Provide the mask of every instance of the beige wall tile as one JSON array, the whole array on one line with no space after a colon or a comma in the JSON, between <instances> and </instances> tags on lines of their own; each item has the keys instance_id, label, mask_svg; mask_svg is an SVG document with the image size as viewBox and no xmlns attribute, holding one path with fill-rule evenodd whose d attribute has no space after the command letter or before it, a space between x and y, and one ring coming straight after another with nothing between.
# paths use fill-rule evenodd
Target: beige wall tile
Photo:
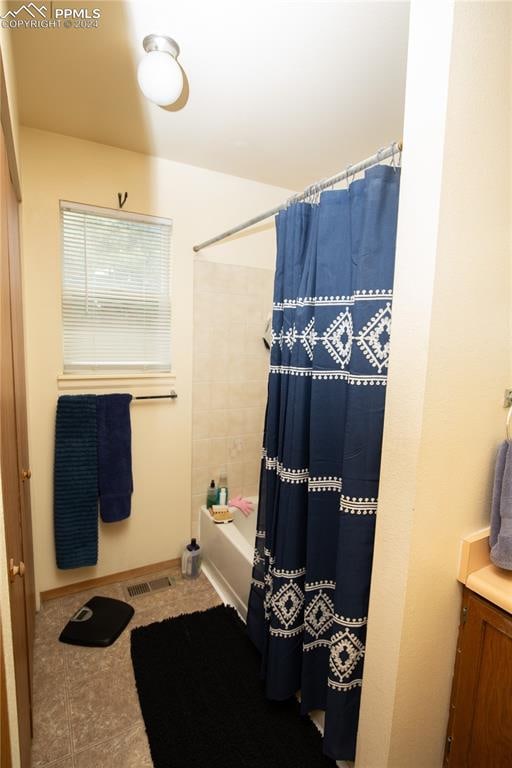
<instances>
[{"instance_id":1,"label":"beige wall tile","mask_svg":"<svg viewBox=\"0 0 512 768\"><path fill-rule=\"evenodd\" d=\"M242 349L245 342L246 325L245 322L231 322L228 331L226 335L232 348L239 351Z\"/></svg>"},{"instance_id":2,"label":"beige wall tile","mask_svg":"<svg viewBox=\"0 0 512 768\"><path fill-rule=\"evenodd\" d=\"M204 327L200 329L197 329L194 335L193 350L195 354L204 354L209 353L211 348L212 342L210 336L210 327Z\"/></svg>"},{"instance_id":3,"label":"beige wall tile","mask_svg":"<svg viewBox=\"0 0 512 768\"><path fill-rule=\"evenodd\" d=\"M217 487L218 487L221 474L226 474L227 470L227 463L219 461L213 461L209 466L208 470L209 472L209 480L214 479ZM228 487L229 485L229 475L228 477Z\"/></svg>"},{"instance_id":4,"label":"beige wall tile","mask_svg":"<svg viewBox=\"0 0 512 768\"><path fill-rule=\"evenodd\" d=\"M218 350L210 350L208 366L209 366L209 377L211 382L225 381L229 379L228 369L229 371L229 356L228 351L222 352Z\"/></svg>"},{"instance_id":5,"label":"beige wall tile","mask_svg":"<svg viewBox=\"0 0 512 768\"><path fill-rule=\"evenodd\" d=\"M263 412L266 404L267 392L267 376L265 371L264 377L259 379L244 382L244 390L248 399L247 407L257 407L262 408Z\"/></svg>"},{"instance_id":6,"label":"beige wall tile","mask_svg":"<svg viewBox=\"0 0 512 768\"><path fill-rule=\"evenodd\" d=\"M238 495L242 493L243 479L243 469L244 467L243 462L228 462L226 467L228 476L228 484L230 497Z\"/></svg>"},{"instance_id":7,"label":"beige wall tile","mask_svg":"<svg viewBox=\"0 0 512 768\"><path fill-rule=\"evenodd\" d=\"M227 439L224 437L216 437L214 438L210 438L209 445L209 452L208 463L211 467L213 464L218 464L225 465L227 458Z\"/></svg>"},{"instance_id":8,"label":"beige wall tile","mask_svg":"<svg viewBox=\"0 0 512 768\"><path fill-rule=\"evenodd\" d=\"M193 440L195 440L209 437L209 410L193 410L192 415L192 432Z\"/></svg>"},{"instance_id":9,"label":"beige wall tile","mask_svg":"<svg viewBox=\"0 0 512 768\"><path fill-rule=\"evenodd\" d=\"M229 297L228 301L229 313L229 319L231 323L245 323L247 318L247 304L251 297L248 295L238 295L236 294Z\"/></svg>"},{"instance_id":10,"label":"beige wall tile","mask_svg":"<svg viewBox=\"0 0 512 768\"><path fill-rule=\"evenodd\" d=\"M258 453L258 459L261 458L261 452L263 440L263 436L261 432L257 432L259 433L245 435L243 439L244 439L244 445L247 452L253 454Z\"/></svg>"},{"instance_id":11,"label":"beige wall tile","mask_svg":"<svg viewBox=\"0 0 512 768\"><path fill-rule=\"evenodd\" d=\"M248 270L246 267L234 265L230 267L230 271L227 280L233 294L246 294L248 291Z\"/></svg>"},{"instance_id":12,"label":"beige wall tile","mask_svg":"<svg viewBox=\"0 0 512 768\"><path fill-rule=\"evenodd\" d=\"M242 352L243 346L239 346L238 349L232 347L229 354L226 381L245 381L245 374L243 362L243 356Z\"/></svg>"},{"instance_id":13,"label":"beige wall tile","mask_svg":"<svg viewBox=\"0 0 512 768\"><path fill-rule=\"evenodd\" d=\"M211 410L209 416L209 428L211 436L220 437L226 437L229 433L229 413L231 412L226 409L220 410Z\"/></svg>"},{"instance_id":14,"label":"beige wall tile","mask_svg":"<svg viewBox=\"0 0 512 768\"><path fill-rule=\"evenodd\" d=\"M244 381L233 380L229 382L229 392L228 401L231 408L244 408L250 406L250 401L247 395L246 384Z\"/></svg>"},{"instance_id":15,"label":"beige wall tile","mask_svg":"<svg viewBox=\"0 0 512 768\"><path fill-rule=\"evenodd\" d=\"M192 447L192 468L208 465L209 451L209 439L199 439L197 440L193 440Z\"/></svg>"},{"instance_id":16,"label":"beige wall tile","mask_svg":"<svg viewBox=\"0 0 512 768\"><path fill-rule=\"evenodd\" d=\"M210 481L212 479L209 474L208 465L198 467L194 467L192 470L192 494L202 494L206 499L206 491Z\"/></svg>"},{"instance_id":17,"label":"beige wall tile","mask_svg":"<svg viewBox=\"0 0 512 768\"><path fill-rule=\"evenodd\" d=\"M246 324L243 347L245 355L258 355L266 359L269 357L269 352L265 346L263 340L265 326L265 322L257 322L251 321Z\"/></svg>"},{"instance_id":18,"label":"beige wall tile","mask_svg":"<svg viewBox=\"0 0 512 768\"><path fill-rule=\"evenodd\" d=\"M243 359L243 367L245 376L245 380L261 380L265 379L268 373L269 365L269 355L245 355Z\"/></svg>"},{"instance_id":19,"label":"beige wall tile","mask_svg":"<svg viewBox=\"0 0 512 768\"><path fill-rule=\"evenodd\" d=\"M263 323L266 321L269 310L269 305L267 302L263 302L260 296L255 294L251 293L247 294L244 306L245 312L245 318L247 322L256 323Z\"/></svg>"},{"instance_id":20,"label":"beige wall tile","mask_svg":"<svg viewBox=\"0 0 512 768\"><path fill-rule=\"evenodd\" d=\"M242 495L245 497L258 496L259 491L259 487L258 483L254 483L256 484L243 485Z\"/></svg>"},{"instance_id":21,"label":"beige wall tile","mask_svg":"<svg viewBox=\"0 0 512 768\"><path fill-rule=\"evenodd\" d=\"M248 408L244 410L244 428L243 432L248 435L250 434L261 433L262 429L263 429L264 415L262 408L258 407L254 408Z\"/></svg>"},{"instance_id":22,"label":"beige wall tile","mask_svg":"<svg viewBox=\"0 0 512 768\"><path fill-rule=\"evenodd\" d=\"M210 376L209 371L210 357L208 353L200 353L194 354L193 365L193 382L202 381L210 381Z\"/></svg>"},{"instance_id":23,"label":"beige wall tile","mask_svg":"<svg viewBox=\"0 0 512 768\"><path fill-rule=\"evenodd\" d=\"M210 407L210 381L205 381L197 382L197 381L193 383L193 410L208 410Z\"/></svg>"},{"instance_id":24,"label":"beige wall tile","mask_svg":"<svg viewBox=\"0 0 512 768\"><path fill-rule=\"evenodd\" d=\"M227 435L231 437L243 434L244 430L245 418L245 409L230 409L228 412L228 428Z\"/></svg>"},{"instance_id":25,"label":"beige wall tile","mask_svg":"<svg viewBox=\"0 0 512 768\"><path fill-rule=\"evenodd\" d=\"M262 296L267 297L271 300L273 294L274 270L263 269L250 269L248 291L248 293L255 294Z\"/></svg>"},{"instance_id":26,"label":"beige wall tile","mask_svg":"<svg viewBox=\"0 0 512 768\"><path fill-rule=\"evenodd\" d=\"M227 381L218 381L211 384L211 397L210 401L212 410L222 409L226 409L231 406L230 397L230 383Z\"/></svg>"},{"instance_id":27,"label":"beige wall tile","mask_svg":"<svg viewBox=\"0 0 512 768\"><path fill-rule=\"evenodd\" d=\"M262 341L264 325L272 306L273 271L269 270L221 264L196 263L195 284L195 297L206 309L197 309L198 322L194 325L196 364L202 366L194 391L194 432L195 444L208 439L208 464L195 467L192 482L192 493L204 495L209 482L213 477L217 483L221 471L227 471L230 497L238 494L255 495L257 491L261 459L262 433L266 401L269 354ZM197 446L198 456L204 458L203 444Z\"/></svg>"},{"instance_id":28,"label":"beige wall tile","mask_svg":"<svg viewBox=\"0 0 512 768\"><path fill-rule=\"evenodd\" d=\"M228 462L242 461L245 453L245 440L243 436L236 436L232 437L227 437L227 458Z\"/></svg>"},{"instance_id":29,"label":"beige wall tile","mask_svg":"<svg viewBox=\"0 0 512 768\"><path fill-rule=\"evenodd\" d=\"M198 329L196 328L207 327L209 318L210 310L209 306L211 297L207 297L206 294L199 293L194 296L194 308L193 312L194 332Z\"/></svg>"},{"instance_id":30,"label":"beige wall tile","mask_svg":"<svg viewBox=\"0 0 512 768\"><path fill-rule=\"evenodd\" d=\"M229 297L228 295L218 294L216 294L211 296L208 310L208 317L210 325L222 325L227 327L231 321L231 315Z\"/></svg>"}]
</instances>

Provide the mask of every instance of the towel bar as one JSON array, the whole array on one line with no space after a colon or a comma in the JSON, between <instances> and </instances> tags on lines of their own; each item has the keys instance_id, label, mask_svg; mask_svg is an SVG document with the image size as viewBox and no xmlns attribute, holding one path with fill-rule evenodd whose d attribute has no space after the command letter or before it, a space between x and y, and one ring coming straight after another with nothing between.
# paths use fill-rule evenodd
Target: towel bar
<instances>
[{"instance_id":1,"label":"towel bar","mask_svg":"<svg viewBox=\"0 0 512 768\"><path fill-rule=\"evenodd\" d=\"M169 399L173 399L171 400L177 399L178 395L174 390L171 390L169 394L163 395L156 395L138 396L133 398L133 400L137 400Z\"/></svg>"}]
</instances>

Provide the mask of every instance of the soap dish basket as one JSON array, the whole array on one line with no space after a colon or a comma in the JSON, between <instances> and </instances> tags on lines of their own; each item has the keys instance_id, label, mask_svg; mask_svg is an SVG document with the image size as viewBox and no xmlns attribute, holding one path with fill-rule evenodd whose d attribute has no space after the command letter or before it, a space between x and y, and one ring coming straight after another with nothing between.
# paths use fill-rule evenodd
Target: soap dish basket
<instances>
[{"instance_id":1,"label":"soap dish basket","mask_svg":"<svg viewBox=\"0 0 512 768\"><path fill-rule=\"evenodd\" d=\"M210 514L213 520L217 524L223 524L232 522L234 520L234 516L227 505L213 505L209 509Z\"/></svg>"}]
</instances>

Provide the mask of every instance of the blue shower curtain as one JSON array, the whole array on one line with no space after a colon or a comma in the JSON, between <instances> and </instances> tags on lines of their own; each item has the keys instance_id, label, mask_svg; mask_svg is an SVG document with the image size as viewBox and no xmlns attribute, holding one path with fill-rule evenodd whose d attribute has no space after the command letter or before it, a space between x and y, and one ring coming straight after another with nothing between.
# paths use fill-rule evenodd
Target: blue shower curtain
<instances>
[{"instance_id":1,"label":"blue shower curtain","mask_svg":"<svg viewBox=\"0 0 512 768\"><path fill-rule=\"evenodd\" d=\"M301 691L301 710L325 709L324 753L335 759L354 759L363 668L387 373L400 169L377 165L346 190L323 192L318 205L295 203L277 216L277 257L274 298L272 343L253 575L247 623L251 638L263 655L262 670L268 698L281 700Z\"/></svg>"}]
</instances>

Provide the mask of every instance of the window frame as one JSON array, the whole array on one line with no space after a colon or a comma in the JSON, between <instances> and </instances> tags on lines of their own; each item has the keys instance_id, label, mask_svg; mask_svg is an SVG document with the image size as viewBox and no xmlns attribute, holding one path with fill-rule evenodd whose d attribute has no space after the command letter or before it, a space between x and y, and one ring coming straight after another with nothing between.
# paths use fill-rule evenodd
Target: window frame
<instances>
[{"instance_id":1,"label":"window frame","mask_svg":"<svg viewBox=\"0 0 512 768\"><path fill-rule=\"evenodd\" d=\"M174 308L172 299L173 287L173 246L174 220L170 218L152 215L77 202L59 198L60 277L60 314L61 336L61 370L57 377L59 388L82 385L86 389L88 385L93 387L98 380L113 383L117 381L123 384L127 384L131 381L141 384L145 379L150 386L158 386L170 384L175 381L173 358L173 312ZM63 218L63 211L73 211L122 220L141 222L166 226L170 227L169 268L169 284L170 328L169 341L170 367L168 371L160 371L148 369L120 370L99 368L95 371L84 370L72 371L64 371L64 337L63 302L64 235Z\"/></svg>"}]
</instances>

